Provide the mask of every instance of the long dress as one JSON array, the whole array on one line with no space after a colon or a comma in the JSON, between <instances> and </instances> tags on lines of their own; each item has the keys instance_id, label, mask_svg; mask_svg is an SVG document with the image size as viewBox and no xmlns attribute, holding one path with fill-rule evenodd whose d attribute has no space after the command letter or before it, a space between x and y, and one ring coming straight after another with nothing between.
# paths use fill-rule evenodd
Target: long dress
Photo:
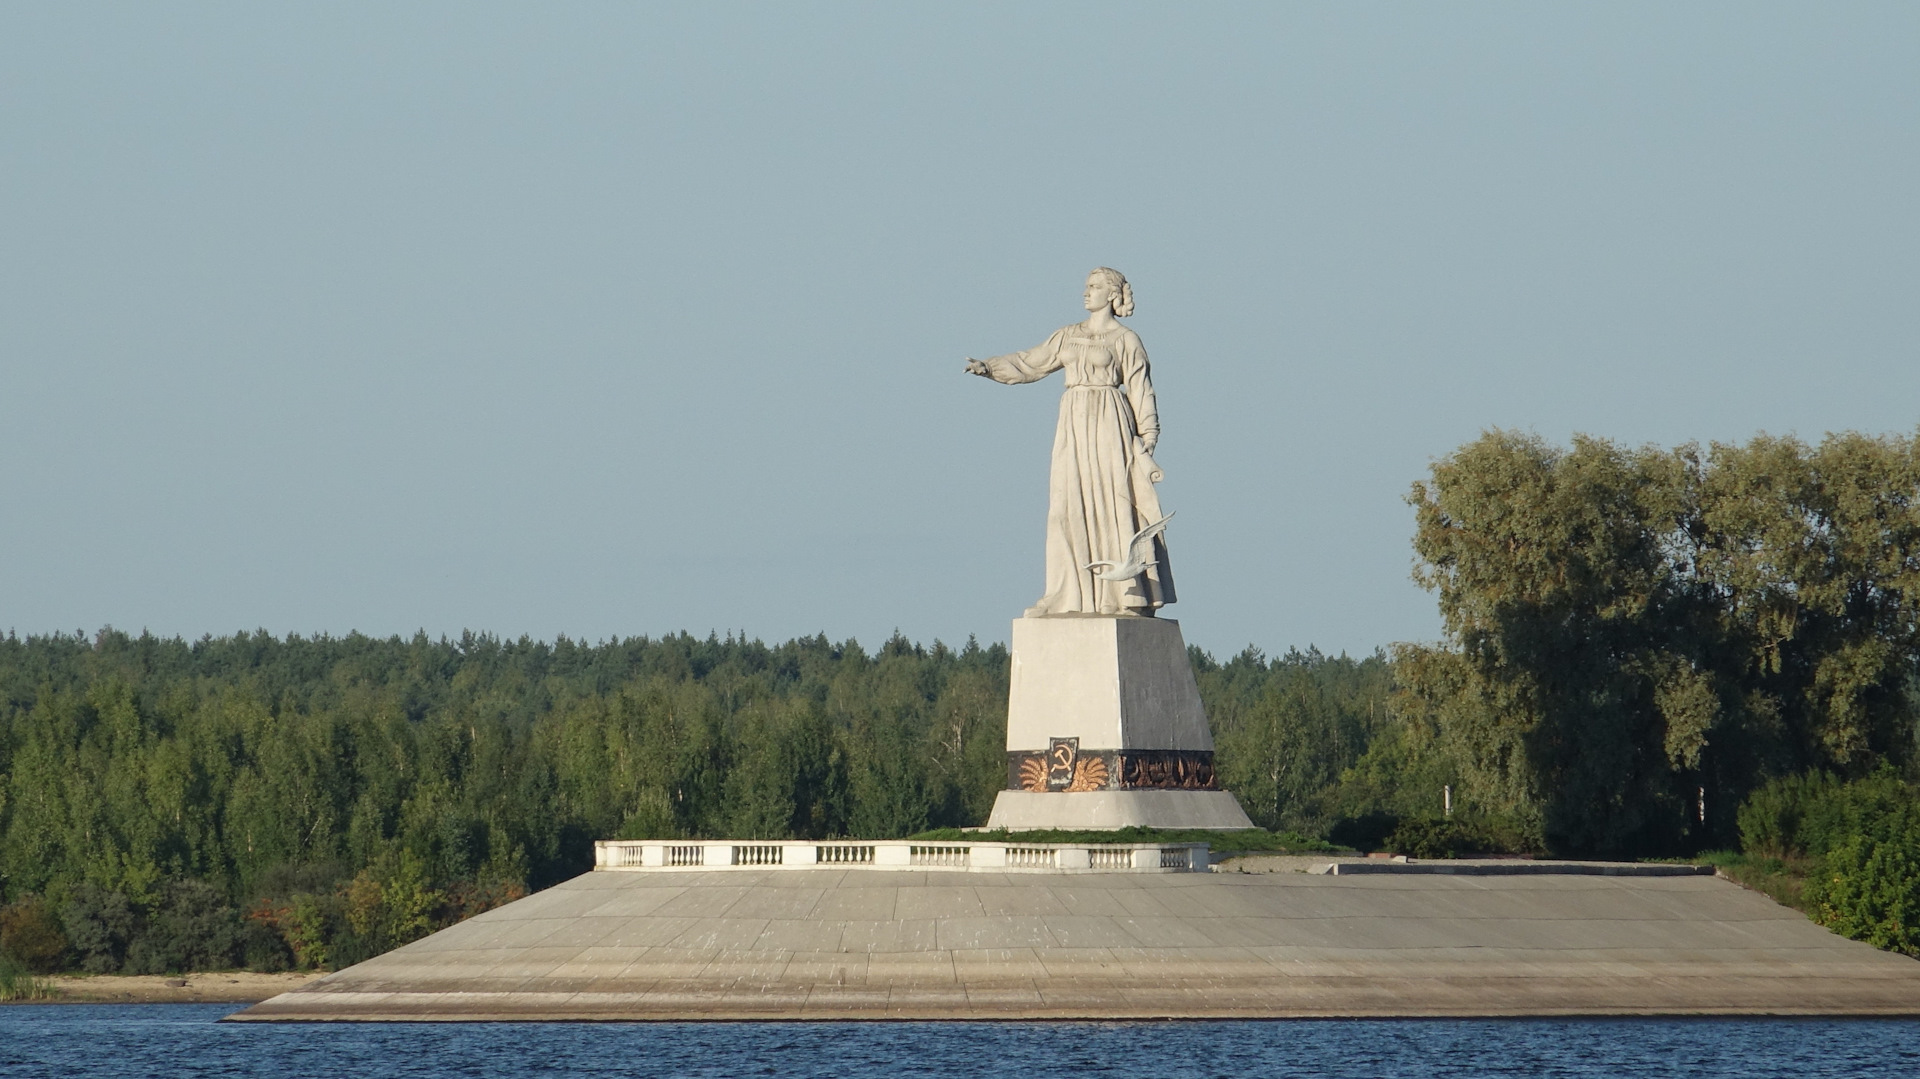
<instances>
[{"instance_id":1,"label":"long dress","mask_svg":"<svg viewBox=\"0 0 1920 1079\"><path fill-rule=\"evenodd\" d=\"M1123 325L1095 332L1082 323L1063 327L1037 348L984 360L990 378L1005 384L1029 383L1064 368L1066 389L1061 400L1051 463L1046 548L1046 592L1026 615L1093 614L1150 614L1176 598L1164 539L1156 540L1147 571L1127 581L1105 581L1096 576L1110 568L1088 564L1100 560L1123 564L1133 535L1162 516L1154 484L1161 476L1141 442L1142 436L1157 440L1159 426L1147 355L1137 335Z\"/></svg>"}]
</instances>

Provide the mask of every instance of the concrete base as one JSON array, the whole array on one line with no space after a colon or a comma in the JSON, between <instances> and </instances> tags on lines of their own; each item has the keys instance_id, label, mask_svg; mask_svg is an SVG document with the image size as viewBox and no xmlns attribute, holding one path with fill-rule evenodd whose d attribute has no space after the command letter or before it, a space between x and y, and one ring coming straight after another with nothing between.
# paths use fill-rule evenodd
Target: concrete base
<instances>
[{"instance_id":1,"label":"concrete base","mask_svg":"<svg viewBox=\"0 0 1920 1079\"><path fill-rule=\"evenodd\" d=\"M1713 877L1314 875L1295 872L1053 875L816 869L810 872L589 873L239 1012L235 1020L1139 1019L1177 1017L1664 1015L1920 1015L1920 962L1839 938L1762 896Z\"/></svg>"},{"instance_id":2,"label":"concrete base","mask_svg":"<svg viewBox=\"0 0 1920 1079\"><path fill-rule=\"evenodd\" d=\"M1007 790L999 792L986 827L1019 831L1043 829L1080 830L1107 830L1134 826L1156 828L1234 830L1255 827L1232 795L1224 791L1134 790L1075 792L1036 792Z\"/></svg>"}]
</instances>

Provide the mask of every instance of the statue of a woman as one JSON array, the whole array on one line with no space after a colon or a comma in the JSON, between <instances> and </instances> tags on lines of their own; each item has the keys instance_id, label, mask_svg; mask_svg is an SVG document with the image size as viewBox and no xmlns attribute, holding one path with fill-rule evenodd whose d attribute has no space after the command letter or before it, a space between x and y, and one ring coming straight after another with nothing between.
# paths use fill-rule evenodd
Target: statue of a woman
<instances>
[{"instance_id":1,"label":"statue of a woman","mask_svg":"<svg viewBox=\"0 0 1920 1079\"><path fill-rule=\"evenodd\" d=\"M1133 537L1163 519L1154 485L1161 475L1151 456L1160 433L1147 356L1138 336L1116 320L1134 312L1132 290L1121 273L1103 266L1089 274L1084 298L1087 320L1060 329L1034 349L983 360L967 359L966 371L1008 384L1029 383L1064 368L1066 382L1052 454L1046 552L1046 593L1025 615L1148 615L1176 598L1164 539L1155 533L1143 570L1129 579L1111 580L1117 571L1100 567L1127 565Z\"/></svg>"}]
</instances>

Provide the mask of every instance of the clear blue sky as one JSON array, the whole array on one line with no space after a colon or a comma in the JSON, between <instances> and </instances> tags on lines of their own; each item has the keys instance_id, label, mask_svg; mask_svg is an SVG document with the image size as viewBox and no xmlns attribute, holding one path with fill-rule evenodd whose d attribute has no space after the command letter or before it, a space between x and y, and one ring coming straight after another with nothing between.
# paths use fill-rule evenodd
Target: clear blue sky
<instances>
[{"instance_id":1,"label":"clear blue sky","mask_svg":"<svg viewBox=\"0 0 1920 1079\"><path fill-rule=\"evenodd\" d=\"M604 636L742 629L753 635L996 640L1040 590L1046 469L1059 381L1007 388L961 374L963 358L1029 347L1076 317L1085 271L1105 263L1129 274L1161 398L1171 546L1188 640L1218 652L1309 645L1356 652L1439 633L1432 598L1410 582L1408 488L1434 460L1490 426L1663 443L1846 429L1912 432L1920 416L1920 4L462 4L7 4L0 26L0 630L269 631Z\"/></svg>"}]
</instances>

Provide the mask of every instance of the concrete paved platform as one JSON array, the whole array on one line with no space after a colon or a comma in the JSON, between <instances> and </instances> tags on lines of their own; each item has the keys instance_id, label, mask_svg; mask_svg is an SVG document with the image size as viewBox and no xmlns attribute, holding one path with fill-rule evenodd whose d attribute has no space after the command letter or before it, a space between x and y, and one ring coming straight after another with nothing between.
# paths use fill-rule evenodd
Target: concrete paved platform
<instances>
[{"instance_id":1,"label":"concrete paved platform","mask_svg":"<svg viewBox=\"0 0 1920 1079\"><path fill-rule=\"evenodd\" d=\"M1920 1015L1920 963L1839 938L1764 897L1714 877L1355 875L1276 873L1030 875L821 869L813 872L696 874L590 873L264 1002L233 1017L242 1020L938 1019L1675 1014Z\"/></svg>"}]
</instances>

